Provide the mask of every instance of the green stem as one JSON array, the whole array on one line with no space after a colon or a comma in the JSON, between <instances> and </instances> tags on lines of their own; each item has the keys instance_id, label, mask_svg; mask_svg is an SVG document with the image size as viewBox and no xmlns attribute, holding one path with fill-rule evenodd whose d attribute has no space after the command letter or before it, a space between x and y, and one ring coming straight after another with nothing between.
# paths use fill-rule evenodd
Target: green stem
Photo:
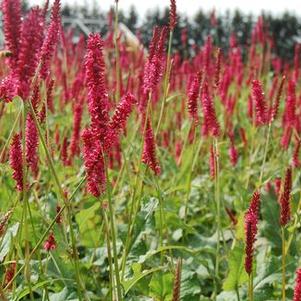
<instances>
[{"instance_id":1,"label":"green stem","mask_svg":"<svg viewBox=\"0 0 301 301\"><path fill-rule=\"evenodd\" d=\"M105 169L107 182L106 183L107 193L109 208L109 215L111 226L111 230L113 255L115 271L115 275L117 290L117 297L118 295L117 301L122 301L122 297L121 284L119 269L118 261L117 244L117 238L115 222L115 215L113 206L111 186L109 182L109 178L107 164L106 159L104 159L105 161Z\"/></svg>"},{"instance_id":2,"label":"green stem","mask_svg":"<svg viewBox=\"0 0 301 301\"><path fill-rule=\"evenodd\" d=\"M254 301L253 292L253 276L252 272L249 276L248 287L248 293L249 301Z\"/></svg>"},{"instance_id":3,"label":"green stem","mask_svg":"<svg viewBox=\"0 0 301 301\"><path fill-rule=\"evenodd\" d=\"M109 263L110 281L109 290L111 293L111 301L115 300L114 299L113 289L114 285L113 267L112 260L111 249L109 227L110 229L108 219L106 212L103 209L103 213L105 224L105 228L107 244L108 259Z\"/></svg>"},{"instance_id":4,"label":"green stem","mask_svg":"<svg viewBox=\"0 0 301 301\"><path fill-rule=\"evenodd\" d=\"M129 217L128 228L125 245L124 251L123 251L121 274L122 279L123 279L125 271L125 269L126 259L130 251L130 249L131 239L134 227L136 217L139 206L139 203L137 205L135 201L136 199L137 190L140 185L141 185L141 179L139 184L138 182L139 182L142 163L143 147L144 143L144 139L142 139L141 144L139 160L138 164L138 168L135 179L134 184L133 190L131 198L131 205ZM150 92L147 103L146 114L143 126L143 137L146 130L147 122L148 116L149 118L150 105L152 96ZM144 178L144 172L141 178L142 179ZM138 203L141 200L139 199L138 199Z\"/></svg>"},{"instance_id":5,"label":"green stem","mask_svg":"<svg viewBox=\"0 0 301 301\"><path fill-rule=\"evenodd\" d=\"M217 295L218 286L219 272L220 252L220 245L221 225L221 210L220 193L219 172L219 155L218 142L216 138L214 139L215 149L215 195L216 211L217 217L216 215L217 229L217 241L216 252L215 273L215 283L216 281L215 288L215 299Z\"/></svg>"},{"instance_id":6,"label":"green stem","mask_svg":"<svg viewBox=\"0 0 301 301\"><path fill-rule=\"evenodd\" d=\"M286 258L285 241L285 229L282 225L281 229L282 247L282 301L286 301Z\"/></svg>"}]
</instances>

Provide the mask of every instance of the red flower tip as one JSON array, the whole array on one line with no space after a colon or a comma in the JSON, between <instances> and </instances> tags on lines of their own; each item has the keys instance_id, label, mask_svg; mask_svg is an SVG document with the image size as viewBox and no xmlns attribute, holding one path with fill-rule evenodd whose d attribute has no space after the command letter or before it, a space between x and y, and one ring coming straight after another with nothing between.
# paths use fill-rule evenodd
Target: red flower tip
<instances>
[{"instance_id":1,"label":"red flower tip","mask_svg":"<svg viewBox=\"0 0 301 301\"><path fill-rule=\"evenodd\" d=\"M218 48L217 53L215 69L215 79L214 77L215 82L214 83L216 88L218 88L220 83L221 64L221 50L222 49Z\"/></svg>"},{"instance_id":2,"label":"red flower tip","mask_svg":"<svg viewBox=\"0 0 301 301\"><path fill-rule=\"evenodd\" d=\"M279 109L280 101L282 94L285 81L286 77L284 76L283 76L279 87L277 93L276 98L274 104L272 108L271 117L271 121L275 120L277 117Z\"/></svg>"},{"instance_id":3,"label":"red flower tip","mask_svg":"<svg viewBox=\"0 0 301 301\"><path fill-rule=\"evenodd\" d=\"M169 21L169 25L170 31L173 31L176 25L177 21L176 4L176 0L170 0L170 8Z\"/></svg>"},{"instance_id":4,"label":"red flower tip","mask_svg":"<svg viewBox=\"0 0 301 301\"><path fill-rule=\"evenodd\" d=\"M290 204L292 185L292 168L288 166L285 177L283 189L282 193L280 197L280 222L281 226L286 226L290 219Z\"/></svg>"}]
</instances>

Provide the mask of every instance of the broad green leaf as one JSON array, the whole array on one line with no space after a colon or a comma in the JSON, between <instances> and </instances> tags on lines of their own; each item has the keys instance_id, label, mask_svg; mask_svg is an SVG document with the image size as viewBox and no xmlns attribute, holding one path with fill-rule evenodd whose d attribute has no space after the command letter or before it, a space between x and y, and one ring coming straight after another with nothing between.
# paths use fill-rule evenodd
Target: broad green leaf
<instances>
[{"instance_id":1,"label":"broad green leaf","mask_svg":"<svg viewBox=\"0 0 301 301\"><path fill-rule=\"evenodd\" d=\"M238 241L235 246L233 250L230 252L228 260L229 264L229 272L227 277L223 285L223 289L226 291L231 291L237 289L240 285L248 281L248 276L244 268L244 247L243 243Z\"/></svg>"},{"instance_id":2,"label":"broad green leaf","mask_svg":"<svg viewBox=\"0 0 301 301\"><path fill-rule=\"evenodd\" d=\"M19 226L19 223L17 223L15 224L9 228L8 228L4 237L2 240L0 247L0 262L2 262L4 258L8 253L10 249L11 244L13 239L17 234Z\"/></svg>"}]
</instances>

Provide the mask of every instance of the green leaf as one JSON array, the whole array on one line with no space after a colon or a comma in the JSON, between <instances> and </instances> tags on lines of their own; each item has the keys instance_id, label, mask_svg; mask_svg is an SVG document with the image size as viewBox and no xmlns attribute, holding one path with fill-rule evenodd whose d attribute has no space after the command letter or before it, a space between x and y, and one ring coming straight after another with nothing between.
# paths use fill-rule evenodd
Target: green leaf
<instances>
[{"instance_id":1,"label":"green leaf","mask_svg":"<svg viewBox=\"0 0 301 301\"><path fill-rule=\"evenodd\" d=\"M93 248L99 246L100 242L100 235L98 230L101 221L99 209L100 209L100 205L97 201L95 204L90 207L86 209L82 209L79 213L76 214L76 220L78 224L81 236L81 241L84 246Z\"/></svg>"},{"instance_id":2,"label":"green leaf","mask_svg":"<svg viewBox=\"0 0 301 301\"><path fill-rule=\"evenodd\" d=\"M263 199L261 203L262 221L263 226L262 229L262 234L271 244L275 255L280 255L282 246L281 243L281 239L279 219L280 209L279 211L279 206L276 199L273 198L271 194L269 196L265 197L263 197Z\"/></svg>"},{"instance_id":3,"label":"green leaf","mask_svg":"<svg viewBox=\"0 0 301 301\"><path fill-rule=\"evenodd\" d=\"M243 243L238 241L235 246L234 248L229 255L229 273L223 285L223 289L226 291L231 291L237 289L240 285L248 281L248 276L244 268L244 247Z\"/></svg>"},{"instance_id":4,"label":"green leaf","mask_svg":"<svg viewBox=\"0 0 301 301\"><path fill-rule=\"evenodd\" d=\"M164 267L160 267L148 270L142 271L142 265L138 263L133 263L132 266L133 273L133 277L122 282L123 287L126 295L134 285L139 281L146 276L151 274L162 269Z\"/></svg>"},{"instance_id":5,"label":"green leaf","mask_svg":"<svg viewBox=\"0 0 301 301\"><path fill-rule=\"evenodd\" d=\"M6 231L6 233L1 243L0 248L0 262L2 262L4 258L8 253L9 252L12 240L17 234L19 226L19 223L16 223Z\"/></svg>"},{"instance_id":6,"label":"green leaf","mask_svg":"<svg viewBox=\"0 0 301 301\"><path fill-rule=\"evenodd\" d=\"M174 278L173 274L169 273L164 273L160 272L153 275L151 281L149 285L150 291L150 296L154 298L156 300L164 301L165 300L170 300L171 294L172 296L173 282L173 278Z\"/></svg>"}]
</instances>

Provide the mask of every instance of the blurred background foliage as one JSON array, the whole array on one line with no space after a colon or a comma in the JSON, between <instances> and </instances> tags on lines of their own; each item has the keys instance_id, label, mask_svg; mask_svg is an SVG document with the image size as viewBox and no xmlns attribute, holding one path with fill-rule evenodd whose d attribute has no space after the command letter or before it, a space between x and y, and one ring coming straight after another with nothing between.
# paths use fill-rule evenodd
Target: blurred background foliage
<instances>
[{"instance_id":1,"label":"blurred background foliage","mask_svg":"<svg viewBox=\"0 0 301 301\"><path fill-rule=\"evenodd\" d=\"M250 44L251 36L251 29L258 17L250 14L246 14L238 10L232 11L227 11L222 14L216 14L214 11L208 12L198 9L193 17L189 17L178 12L178 23L174 33L173 41L174 51L179 51L185 55L192 55L191 50L193 45L201 46L209 34L211 35L218 46L225 50L229 47L229 38L234 32L240 45L247 46ZM283 58L288 59L293 59L293 50L294 44L301 43L301 17L285 11L282 15L274 15L270 13L263 13L263 17L274 42L274 53ZM167 25L169 11L168 7L160 10L158 9L149 10L144 16L139 15L133 6L126 12L119 10L119 20L127 26L131 31L139 36L146 47L148 45L152 35L152 30L155 25ZM72 5L65 4L62 9L62 13L63 17L72 18L98 19L101 24L102 34L106 33L111 13L102 11L100 6L95 3L90 6L86 5ZM187 44L183 44L182 38L186 31L187 37ZM29 5L24 1L24 10L28 10ZM190 54L187 50L190 49Z\"/></svg>"}]
</instances>

